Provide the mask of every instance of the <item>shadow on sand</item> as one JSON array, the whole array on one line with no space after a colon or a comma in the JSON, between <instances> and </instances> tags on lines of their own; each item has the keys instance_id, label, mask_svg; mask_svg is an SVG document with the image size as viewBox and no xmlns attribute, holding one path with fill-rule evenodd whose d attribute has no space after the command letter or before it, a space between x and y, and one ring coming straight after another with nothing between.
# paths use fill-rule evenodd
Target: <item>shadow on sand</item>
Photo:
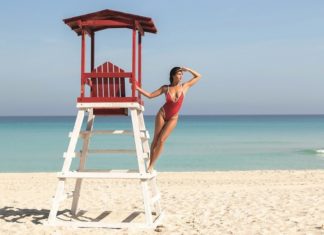
<instances>
[{"instance_id":1,"label":"shadow on sand","mask_svg":"<svg viewBox=\"0 0 324 235\"><path fill-rule=\"evenodd\" d=\"M27 221L22 221L26 218L29 218L30 221L35 224L44 224L47 220L50 211L47 209L35 209L21 208L9 207L0 208L0 220L3 220L7 222L14 223L24 223ZM76 220L82 221L97 222L101 221L111 213L111 211L104 211L98 216L94 218L88 217L86 215L87 211L82 210L78 212L75 216L72 216L70 210L67 209L57 212L58 219L62 221L70 221L71 219ZM121 222L130 222L143 212L135 211L128 216Z\"/></svg>"}]
</instances>

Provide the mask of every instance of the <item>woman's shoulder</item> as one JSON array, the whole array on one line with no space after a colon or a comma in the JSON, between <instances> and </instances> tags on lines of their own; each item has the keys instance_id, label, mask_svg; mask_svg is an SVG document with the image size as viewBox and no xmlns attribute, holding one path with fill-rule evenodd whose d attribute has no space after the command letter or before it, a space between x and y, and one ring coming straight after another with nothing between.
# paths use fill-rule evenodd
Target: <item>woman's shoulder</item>
<instances>
[{"instance_id":1,"label":"woman's shoulder","mask_svg":"<svg viewBox=\"0 0 324 235\"><path fill-rule=\"evenodd\" d=\"M167 92L167 91L169 87L169 85L162 85L161 88L163 92Z\"/></svg>"}]
</instances>

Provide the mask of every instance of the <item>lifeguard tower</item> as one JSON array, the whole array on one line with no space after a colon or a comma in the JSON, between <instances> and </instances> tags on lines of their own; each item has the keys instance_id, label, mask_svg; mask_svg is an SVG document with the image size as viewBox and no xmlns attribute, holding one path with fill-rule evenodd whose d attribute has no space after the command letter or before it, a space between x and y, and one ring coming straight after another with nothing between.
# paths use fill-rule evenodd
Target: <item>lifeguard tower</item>
<instances>
[{"instance_id":1,"label":"lifeguard tower","mask_svg":"<svg viewBox=\"0 0 324 235\"><path fill-rule=\"evenodd\" d=\"M69 133L70 141L67 151L63 154L64 160L62 171L58 173L58 183L48 220L48 225L65 225L81 227L109 227L113 228L136 227L144 227L153 228L160 224L163 215L160 204L160 195L156 183L157 172L147 173L147 166L150 155L149 134L145 127L143 114L144 108L141 96L135 89L135 84L141 85L141 61L142 37L146 33L157 33L156 28L151 18L106 9L101 11L65 19L64 23L81 37L81 90L80 95L77 99L77 105L78 111L73 131ZM94 222L82 222L73 220L73 215L70 221L62 221L57 218L60 203L67 198L72 198L71 214L76 216L82 181L87 178L96 179L136 179L140 181L143 194L145 219L142 223L122 222L118 223ZM127 28L132 30L132 58L131 71L127 71L109 61L103 63L97 66L95 64L95 33L102 30L115 28ZM89 153L103 154L132 153L137 156L138 170L94 170L86 169L85 164ZM136 150L122 149L89 149L90 137L97 134L129 134L134 136ZM94 130L93 126L96 115L127 115L130 111L133 130ZM90 36L90 71L86 72L86 36ZM74 191L70 193L65 192L66 180L71 178L76 179ZM79 168L75 171L70 170L73 158L79 158ZM83 140L81 151L75 151L79 139ZM81 130L85 114L87 114L87 124L85 130Z\"/></svg>"}]
</instances>

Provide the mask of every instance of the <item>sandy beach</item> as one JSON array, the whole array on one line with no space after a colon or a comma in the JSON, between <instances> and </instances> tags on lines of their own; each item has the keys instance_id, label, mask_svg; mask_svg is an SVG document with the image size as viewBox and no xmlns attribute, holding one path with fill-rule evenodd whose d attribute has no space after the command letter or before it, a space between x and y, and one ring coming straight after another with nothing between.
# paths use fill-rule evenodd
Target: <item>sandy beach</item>
<instances>
[{"instance_id":1,"label":"sandy beach","mask_svg":"<svg viewBox=\"0 0 324 235\"><path fill-rule=\"evenodd\" d=\"M324 234L324 170L312 170L310 171L240 171L218 172L159 173L158 182L162 197L162 204L165 214L162 226L155 230L133 229L74 228L45 226L51 204L51 199L55 192L57 181L55 173L0 173L0 234ZM81 209L79 220L99 220L100 216L106 219L127 217L133 211L143 211L143 207L140 186L136 180L91 180L84 181L79 209ZM70 218L69 211L71 198L62 203L59 218L65 220ZM68 188L72 190L74 180L68 180Z\"/></svg>"}]
</instances>

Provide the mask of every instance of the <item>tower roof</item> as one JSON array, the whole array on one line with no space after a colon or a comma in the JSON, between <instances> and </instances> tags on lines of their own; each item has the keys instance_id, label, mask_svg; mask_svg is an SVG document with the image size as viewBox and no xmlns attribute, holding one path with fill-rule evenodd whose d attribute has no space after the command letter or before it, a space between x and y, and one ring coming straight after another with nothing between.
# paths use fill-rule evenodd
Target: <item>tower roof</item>
<instances>
[{"instance_id":1,"label":"tower roof","mask_svg":"<svg viewBox=\"0 0 324 235\"><path fill-rule=\"evenodd\" d=\"M86 29L89 32L94 32L106 29L113 28L126 28L133 29L135 24L136 29L145 32L153 33L157 33L157 30L152 19L148 17L121 12L108 9L104 10L87 14L65 19L62 21L66 24L74 31L80 36L82 29Z\"/></svg>"}]
</instances>

